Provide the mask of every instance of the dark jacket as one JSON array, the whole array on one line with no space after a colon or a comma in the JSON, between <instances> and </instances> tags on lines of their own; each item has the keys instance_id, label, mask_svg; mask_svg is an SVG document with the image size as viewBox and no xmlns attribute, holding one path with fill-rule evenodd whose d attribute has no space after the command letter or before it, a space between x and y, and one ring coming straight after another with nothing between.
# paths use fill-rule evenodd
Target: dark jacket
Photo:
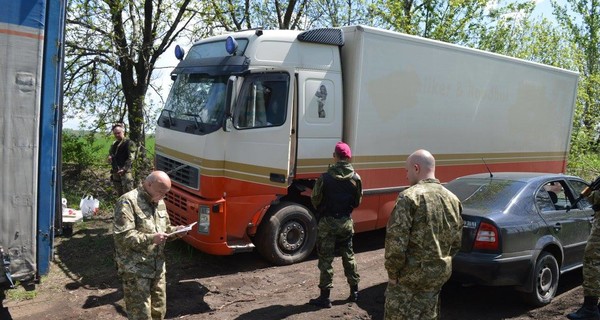
<instances>
[{"instance_id":1,"label":"dark jacket","mask_svg":"<svg viewBox=\"0 0 600 320\"><path fill-rule=\"evenodd\" d=\"M358 207L362 198L362 183L360 177L354 170L351 164L345 161L339 161L328 169L316 182L312 193L311 200L313 205L321 216L332 216L337 217L350 215L354 208Z\"/></svg>"},{"instance_id":2,"label":"dark jacket","mask_svg":"<svg viewBox=\"0 0 600 320\"><path fill-rule=\"evenodd\" d=\"M132 163L135 157L136 147L135 143L129 139L126 138L121 141L118 140L113 143L109 151L109 154L112 158L111 164L112 166L112 170L111 172L115 173L122 169L127 172L131 170Z\"/></svg>"}]
</instances>

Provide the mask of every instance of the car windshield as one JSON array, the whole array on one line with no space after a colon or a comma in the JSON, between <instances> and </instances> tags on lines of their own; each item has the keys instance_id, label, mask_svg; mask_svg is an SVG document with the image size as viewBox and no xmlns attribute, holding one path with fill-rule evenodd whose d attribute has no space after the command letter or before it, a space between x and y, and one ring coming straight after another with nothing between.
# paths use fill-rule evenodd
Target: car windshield
<instances>
[{"instance_id":1,"label":"car windshield","mask_svg":"<svg viewBox=\"0 0 600 320\"><path fill-rule=\"evenodd\" d=\"M518 192L525 186L524 182L509 180L504 180L485 178L462 178L451 181L445 187L455 194L461 201L464 208L479 209L484 209L496 211L503 211Z\"/></svg>"},{"instance_id":2,"label":"car windshield","mask_svg":"<svg viewBox=\"0 0 600 320\"><path fill-rule=\"evenodd\" d=\"M221 126L225 108L226 97L227 77L221 76L217 77L198 74L179 74L173 85L164 109L160 116L159 125L173 129L189 132L205 133L213 131L217 129ZM190 131L190 127L194 129Z\"/></svg>"}]
</instances>

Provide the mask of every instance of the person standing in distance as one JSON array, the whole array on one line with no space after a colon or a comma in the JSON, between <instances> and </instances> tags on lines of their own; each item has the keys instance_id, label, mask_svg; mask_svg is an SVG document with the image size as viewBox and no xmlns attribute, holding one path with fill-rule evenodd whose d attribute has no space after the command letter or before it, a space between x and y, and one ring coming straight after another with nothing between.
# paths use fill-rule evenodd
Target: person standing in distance
<instances>
[{"instance_id":1,"label":"person standing in distance","mask_svg":"<svg viewBox=\"0 0 600 320\"><path fill-rule=\"evenodd\" d=\"M351 214L354 208L358 207L362 198L362 185L360 177L354 170L350 163L351 149L346 143L338 142L335 147L333 158L335 162L316 182L312 192L311 199L313 205L317 210L319 219L317 233L318 268L320 272L319 286L320 290L320 297L310 300L308 304L331 309L330 291L333 286L333 269L332 264L337 249L341 255L345 274L350 288L350 295L347 300L354 302L358 300L358 285L360 278L354 256L352 240L354 232Z\"/></svg>"},{"instance_id":2,"label":"person standing in distance","mask_svg":"<svg viewBox=\"0 0 600 320\"><path fill-rule=\"evenodd\" d=\"M185 226L171 226L163 199L172 186L169 176L163 171L155 171L148 175L141 186L122 195L115 206L115 214L113 230L113 235L115 246L115 257L119 276L122 282L124 294L125 308L129 319L164 319L166 312L166 274L164 248L166 240L184 236L187 233L180 233L170 237L167 235Z\"/></svg>"},{"instance_id":3,"label":"person standing in distance","mask_svg":"<svg viewBox=\"0 0 600 320\"><path fill-rule=\"evenodd\" d=\"M435 177L435 160L431 153L425 150L417 150L409 156L406 162L407 177L410 187L399 194L395 207L388 221L385 240L385 266L389 279L386 291L384 318L388 320L413 319L439 319L440 315L439 295L443 285L450 277L452 270L452 257L460 250L463 221L461 216L462 206L458 198L452 193L441 185Z\"/></svg>"},{"instance_id":4,"label":"person standing in distance","mask_svg":"<svg viewBox=\"0 0 600 320\"><path fill-rule=\"evenodd\" d=\"M125 137L125 132L124 125L120 123L113 125L112 130L113 134L116 140L111 146L107 160L111 165L111 179L115 188L119 196L133 189L134 189L134 179L131 171L136 152L136 146L133 141Z\"/></svg>"},{"instance_id":5,"label":"person standing in distance","mask_svg":"<svg viewBox=\"0 0 600 320\"><path fill-rule=\"evenodd\" d=\"M584 252L583 263L583 287L584 299L583 304L578 310L567 315L567 318L573 320L600 320L600 315L598 303L600 295L600 191L596 190L592 191L590 188L586 188L582 193L592 203L592 207L594 211L594 216L591 233L588 238Z\"/></svg>"}]
</instances>

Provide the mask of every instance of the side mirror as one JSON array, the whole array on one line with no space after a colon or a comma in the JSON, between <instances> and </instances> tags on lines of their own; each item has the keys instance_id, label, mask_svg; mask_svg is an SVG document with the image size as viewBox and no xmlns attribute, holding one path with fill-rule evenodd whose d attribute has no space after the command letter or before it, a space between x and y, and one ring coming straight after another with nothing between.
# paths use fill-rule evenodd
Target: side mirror
<instances>
[{"instance_id":1,"label":"side mirror","mask_svg":"<svg viewBox=\"0 0 600 320\"><path fill-rule=\"evenodd\" d=\"M228 132L232 131L233 127L233 118L231 116L227 116L225 119L225 122L223 126L223 130L226 132Z\"/></svg>"},{"instance_id":2,"label":"side mirror","mask_svg":"<svg viewBox=\"0 0 600 320\"><path fill-rule=\"evenodd\" d=\"M237 99L236 90L238 78L235 76L230 76L227 83L226 93L225 112L226 115L223 126L223 130L227 132L231 131L233 128L233 116L232 116L234 112L233 108Z\"/></svg>"}]
</instances>

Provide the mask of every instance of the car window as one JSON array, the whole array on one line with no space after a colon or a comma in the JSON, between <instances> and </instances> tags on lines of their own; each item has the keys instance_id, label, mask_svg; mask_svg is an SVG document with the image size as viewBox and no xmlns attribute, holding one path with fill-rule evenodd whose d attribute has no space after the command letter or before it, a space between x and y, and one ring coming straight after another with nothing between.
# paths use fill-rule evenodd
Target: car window
<instances>
[{"instance_id":1,"label":"car window","mask_svg":"<svg viewBox=\"0 0 600 320\"><path fill-rule=\"evenodd\" d=\"M555 210L563 210L572 205L571 201L572 197L569 189L564 180L557 180L546 183L543 188L548 194L549 199L551 200L552 206L549 206ZM539 203L537 204L540 205L540 210L545 211L546 205ZM543 197L543 192L539 192L542 194L541 197ZM538 201L536 196L536 202Z\"/></svg>"},{"instance_id":2,"label":"car window","mask_svg":"<svg viewBox=\"0 0 600 320\"><path fill-rule=\"evenodd\" d=\"M536 194L535 200L538 207L540 211L545 212L558 210L555 206L555 201L557 201L557 195L552 191L546 190L545 188L541 188Z\"/></svg>"},{"instance_id":3,"label":"car window","mask_svg":"<svg viewBox=\"0 0 600 320\"><path fill-rule=\"evenodd\" d=\"M573 189L574 193L574 197L577 198L581 193L587 186L588 185L583 182L578 180L569 180L569 183ZM588 208L592 206L590 202L589 202L585 197L580 200L579 205L582 208Z\"/></svg>"},{"instance_id":4,"label":"car window","mask_svg":"<svg viewBox=\"0 0 600 320\"><path fill-rule=\"evenodd\" d=\"M465 208L496 210L503 211L517 193L525 186L524 182L508 180L482 178L465 178L453 180L445 186L457 196Z\"/></svg>"}]
</instances>

